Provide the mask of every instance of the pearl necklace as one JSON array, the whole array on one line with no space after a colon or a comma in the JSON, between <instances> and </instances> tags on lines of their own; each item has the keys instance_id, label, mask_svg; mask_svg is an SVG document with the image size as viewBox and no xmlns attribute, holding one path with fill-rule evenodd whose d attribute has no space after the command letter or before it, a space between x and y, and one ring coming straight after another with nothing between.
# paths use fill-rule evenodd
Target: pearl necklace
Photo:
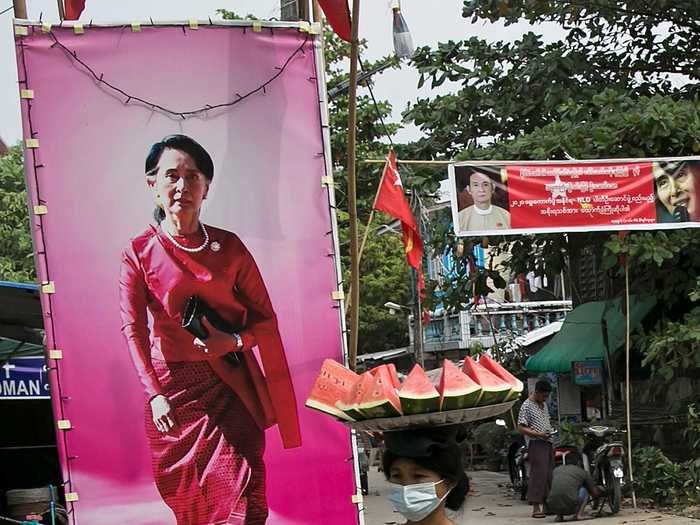
<instances>
[{"instance_id":1,"label":"pearl necklace","mask_svg":"<svg viewBox=\"0 0 700 525\"><path fill-rule=\"evenodd\" d=\"M208 246L209 242L209 236L207 231L203 223L200 223L201 228L204 236L204 242L200 246L192 248L187 247L179 244L169 232L166 228L162 227L162 230L168 239L178 248L186 252L191 253L195 253L199 252L203 250Z\"/></svg>"}]
</instances>

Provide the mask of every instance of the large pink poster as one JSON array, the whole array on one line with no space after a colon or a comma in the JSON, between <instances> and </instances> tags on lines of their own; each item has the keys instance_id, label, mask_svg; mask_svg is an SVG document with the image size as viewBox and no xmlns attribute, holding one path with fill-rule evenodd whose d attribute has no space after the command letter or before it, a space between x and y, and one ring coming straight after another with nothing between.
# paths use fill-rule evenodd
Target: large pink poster
<instances>
[{"instance_id":1,"label":"large pink poster","mask_svg":"<svg viewBox=\"0 0 700 525\"><path fill-rule=\"evenodd\" d=\"M315 36L292 26L186 24L163 26L77 27L19 26L16 38L32 217L47 328L47 343L55 370L52 385L65 479L75 525L261 523L286 524L358 522L350 436L344 427L302 407L324 358L342 359L337 270L329 185L327 132ZM195 314L214 311L226 324L204 323L209 336L195 339L196 326L185 323L185 310L194 296L201 303ZM154 206L160 210L161 224L154 220Z\"/></svg>"}]
</instances>

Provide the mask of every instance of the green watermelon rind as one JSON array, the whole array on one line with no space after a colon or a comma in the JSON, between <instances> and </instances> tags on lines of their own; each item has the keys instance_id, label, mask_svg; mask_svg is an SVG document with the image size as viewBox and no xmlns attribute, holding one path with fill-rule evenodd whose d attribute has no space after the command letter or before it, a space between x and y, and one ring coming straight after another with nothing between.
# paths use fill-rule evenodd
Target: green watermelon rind
<instances>
[{"instance_id":1,"label":"green watermelon rind","mask_svg":"<svg viewBox=\"0 0 700 525\"><path fill-rule=\"evenodd\" d=\"M327 404L319 402L313 399L308 399L305 403L306 407L319 411L345 421L357 421L349 415L343 411L336 407L331 406Z\"/></svg>"},{"instance_id":2,"label":"green watermelon rind","mask_svg":"<svg viewBox=\"0 0 700 525\"><path fill-rule=\"evenodd\" d=\"M336 404L336 408L349 418L356 421L366 419L366 416L362 412L358 410L358 405L355 403L348 405L339 400Z\"/></svg>"},{"instance_id":3,"label":"green watermelon rind","mask_svg":"<svg viewBox=\"0 0 700 525\"><path fill-rule=\"evenodd\" d=\"M499 363L490 358L488 355L484 355L479 359L479 364L497 376L504 380L507 384L511 385L511 389L503 401L506 402L519 398L524 389L523 383L515 376L506 369Z\"/></svg>"},{"instance_id":4,"label":"green watermelon rind","mask_svg":"<svg viewBox=\"0 0 700 525\"><path fill-rule=\"evenodd\" d=\"M449 390L443 394L440 410L443 411L455 410L476 407L482 395L482 389L478 385L469 389L465 389L452 391Z\"/></svg>"},{"instance_id":5,"label":"green watermelon rind","mask_svg":"<svg viewBox=\"0 0 700 525\"><path fill-rule=\"evenodd\" d=\"M373 418L396 417L402 415L393 405L390 401L384 399L380 400L358 404L357 408L364 418L375 419Z\"/></svg>"},{"instance_id":6,"label":"green watermelon rind","mask_svg":"<svg viewBox=\"0 0 700 525\"><path fill-rule=\"evenodd\" d=\"M509 392L504 401L505 402L511 401L519 398L524 390L524 386L522 382L518 379L518 384L512 387Z\"/></svg>"},{"instance_id":7,"label":"green watermelon rind","mask_svg":"<svg viewBox=\"0 0 700 525\"><path fill-rule=\"evenodd\" d=\"M405 415L409 415L426 413L440 411L440 397L438 393L421 394L413 395L409 395L399 392L399 398L404 416Z\"/></svg>"},{"instance_id":8,"label":"green watermelon rind","mask_svg":"<svg viewBox=\"0 0 700 525\"><path fill-rule=\"evenodd\" d=\"M498 388L486 387L482 386L482 395L477 405L475 406L484 406L502 403L505 402L506 398L511 395L512 388L508 386Z\"/></svg>"},{"instance_id":9,"label":"green watermelon rind","mask_svg":"<svg viewBox=\"0 0 700 525\"><path fill-rule=\"evenodd\" d=\"M402 411L404 415L409 415L436 412L440 410L440 395L428 377L423 369L419 364L415 364L398 393Z\"/></svg>"}]
</instances>

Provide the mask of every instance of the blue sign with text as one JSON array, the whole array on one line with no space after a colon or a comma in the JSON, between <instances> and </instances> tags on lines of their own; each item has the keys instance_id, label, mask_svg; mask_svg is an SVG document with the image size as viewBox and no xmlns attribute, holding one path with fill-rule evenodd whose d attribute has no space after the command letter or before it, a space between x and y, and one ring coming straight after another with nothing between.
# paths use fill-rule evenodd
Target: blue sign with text
<instances>
[{"instance_id":1,"label":"blue sign with text","mask_svg":"<svg viewBox=\"0 0 700 525\"><path fill-rule=\"evenodd\" d=\"M0 365L0 400L46 399L50 398L49 388L48 369L43 356L11 358Z\"/></svg>"}]
</instances>

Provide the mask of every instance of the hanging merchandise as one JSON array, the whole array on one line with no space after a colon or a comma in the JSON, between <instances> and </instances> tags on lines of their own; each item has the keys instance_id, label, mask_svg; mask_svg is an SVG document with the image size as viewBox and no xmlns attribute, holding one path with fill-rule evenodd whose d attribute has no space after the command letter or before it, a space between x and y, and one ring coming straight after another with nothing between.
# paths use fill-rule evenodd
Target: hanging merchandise
<instances>
[{"instance_id":1,"label":"hanging merchandise","mask_svg":"<svg viewBox=\"0 0 700 525\"><path fill-rule=\"evenodd\" d=\"M392 3L393 17L393 36L395 53L398 58L411 58L415 49L410 31L406 22L401 12L399 0L394 0Z\"/></svg>"}]
</instances>

